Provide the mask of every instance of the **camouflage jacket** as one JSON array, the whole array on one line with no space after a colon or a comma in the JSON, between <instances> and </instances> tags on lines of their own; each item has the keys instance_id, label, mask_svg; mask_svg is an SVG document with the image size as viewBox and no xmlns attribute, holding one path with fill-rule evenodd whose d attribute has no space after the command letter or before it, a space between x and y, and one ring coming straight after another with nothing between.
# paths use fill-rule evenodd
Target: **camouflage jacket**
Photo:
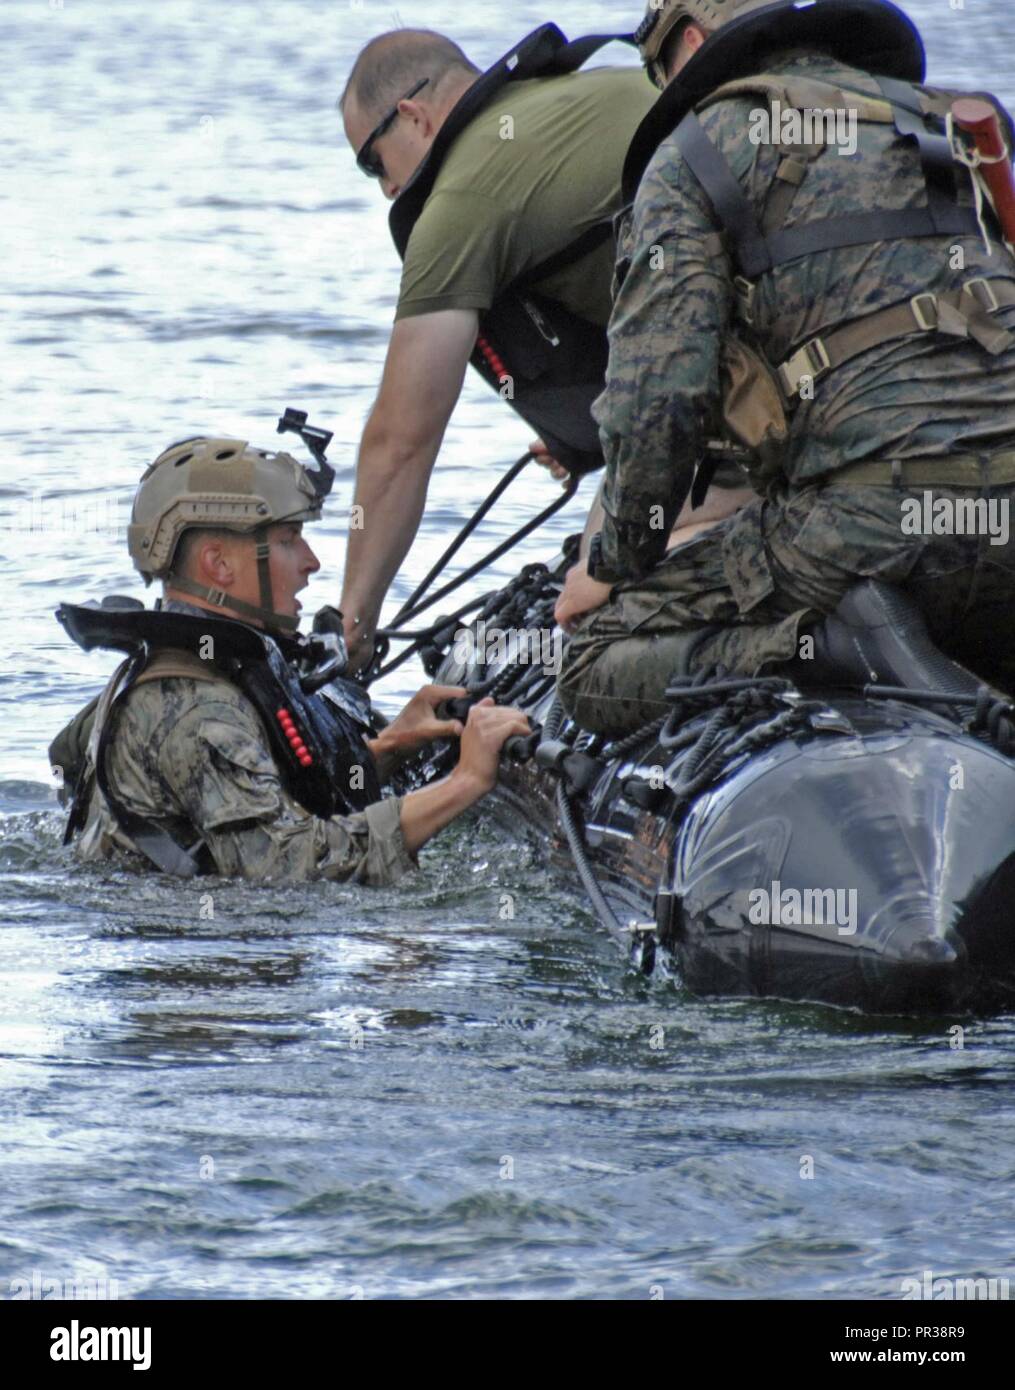
<instances>
[{"instance_id":1,"label":"camouflage jacket","mask_svg":"<svg viewBox=\"0 0 1015 1390\"><path fill-rule=\"evenodd\" d=\"M606 388L594 406L608 468L603 493L602 565L623 578L639 578L661 557L674 518L685 500L704 441L717 429L720 408L719 363L721 344L735 322L733 272L725 252L714 253L718 225L706 195L686 164L671 133L656 150L639 188L632 215L621 227L618 256L630 265L617 294L609 329L610 354ZM928 332L888 342L844 363L815 384L813 400L800 402L792 416L782 472L798 486L857 460L942 455L1003 447L1015 440L1015 349L992 357L968 340ZM803 257L777 267L758 281L753 306L755 341L772 363L779 363L811 336L928 290L958 290L972 277L1015 277L1013 258L993 239L989 257L980 238L933 237L837 249ZM845 213L925 205L926 190L915 145L899 138L891 125L857 123L857 151L849 156L829 147L810 167L791 205L786 226ZM750 141L751 114L767 104L761 93L715 102L700 115L703 128L721 151L760 215L781 156L775 145ZM823 57L798 53L765 63L766 71L812 76L880 95L871 76ZM957 181L962 201L971 202L969 179L960 168ZM1013 327L1015 308L998 313L997 322Z\"/></svg>"},{"instance_id":2,"label":"camouflage jacket","mask_svg":"<svg viewBox=\"0 0 1015 1390\"><path fill-rule=\"evenodd\" d=\"M171 677L139 685L125 698L107 754L107 769L112 792L130 811L156 823L187 843L194 827L201 832L220 875L286 881L326 878L383 885L395 882L415 864L404 843L400 823L401 798L392 798L372 804L362 813L321 820L302 808L284 788L256 712L246 697L226 680ZM87 860L106 859L121 851L139 853L115 819L98 787L94 783L85 826L77 852ZM89 757L94 760L97 735L93 733Z\"/></svg>"}]
</instances>

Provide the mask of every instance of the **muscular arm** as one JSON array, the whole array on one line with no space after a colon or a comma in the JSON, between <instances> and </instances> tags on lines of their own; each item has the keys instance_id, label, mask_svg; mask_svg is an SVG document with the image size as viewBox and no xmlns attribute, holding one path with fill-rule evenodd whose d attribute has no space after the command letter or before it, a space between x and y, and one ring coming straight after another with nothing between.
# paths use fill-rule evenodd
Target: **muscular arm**
<instances>
[{"instance_id":1,"label":"muscular arm","mask_svg":"<svg viewBox=\"0 0 1015 1390\"><path fill-rule=\"evenodd\" d=\"M632 263L616 299L610 325L610 353L607 386L594 407L607 463L603 492L603 566L625 579L643 575L663 555L671 529L686 500L706 434L705 424L715 413L719 398L719 348L730 319L732 294L726 258L712 254L706 241L715 229L707 201L677 152L672 137L662 145L647 170L636 199L631 240Z\"/></svg>"},{"instance_id":2,"label":"muscular arm","mask_svg":"<svg viewBox=\"0 0 1015 1390\"><path fill-rule=\"evenodd\" d=\"M463 377L476 337L478 316L475 310L449 309L398 320L392 333L379 392L363 433L358 460L354 503L361 508L362 526L350 528L341 606L345 620L352 655L364 632L374 630L386 592L416 535L423 512L430 475L448 421L460 393Z\"/></svg>"}]
</instances>

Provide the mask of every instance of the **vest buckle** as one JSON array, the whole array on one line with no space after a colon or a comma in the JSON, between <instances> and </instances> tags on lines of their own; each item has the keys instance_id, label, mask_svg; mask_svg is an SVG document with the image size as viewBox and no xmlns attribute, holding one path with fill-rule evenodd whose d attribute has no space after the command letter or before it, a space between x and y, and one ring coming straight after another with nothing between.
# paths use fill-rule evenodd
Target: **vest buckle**
<instances>
[{"instance_id":1,"label":"vest buckle","mask_svg":"<svg viewBox=\"0 0 1015 1390\"><path fill-rule=\"evenodd\" d=\"M997 312L1000 306L996 293L989 280L983 277L978 277L967 282L963 287L963 293L968 294L975 299L982 309L988 314Z\"/></svg>"},{"instance_id":2,"label":"vest buckle","mask_svg":"<svg viewBox=\"0 0 1015 1390\"><path fill-rule=\"evenodd\" d=\"M924 292L912 297L910 301L910 306L919 329L924 332L934 331L938 325L937 296L931 292ZM927 307L923 306L925 301Z\"/></svg>"},{"instance_id":3,"label":"vest buckle","mask_svg":"<svg viewBox=\"0 0 1015 1390\"><path fill-rule=\"evenodd\" d=\"M805 344L778 368L778 378L788 398L792 398L799 392L802 381L806 378L816 381L832 367L831 359L822 338L814 338Z\"/></svg>"}]
</instances>

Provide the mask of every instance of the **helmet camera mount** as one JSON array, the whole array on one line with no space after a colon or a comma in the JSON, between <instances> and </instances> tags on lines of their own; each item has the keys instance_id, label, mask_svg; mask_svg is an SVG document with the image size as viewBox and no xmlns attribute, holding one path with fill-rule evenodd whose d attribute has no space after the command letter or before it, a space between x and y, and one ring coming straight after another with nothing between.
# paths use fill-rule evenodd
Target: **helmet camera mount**
<instances>
[{"instance_id":1,"label":"helmet camera mount","mask_svg":"<svg viewBox=\"0 0 1015 1390\"><path fill-rule=\"evenodd\" d=\"M278 421L277 433L295 432L299 435L319 466L315 471L306 470L319 500L323 501L331 491L335 477L335 469L326 461L326 450L333 437L333 432L308 424L307 412L287 407Z\"/></svg>"}]
</instances>

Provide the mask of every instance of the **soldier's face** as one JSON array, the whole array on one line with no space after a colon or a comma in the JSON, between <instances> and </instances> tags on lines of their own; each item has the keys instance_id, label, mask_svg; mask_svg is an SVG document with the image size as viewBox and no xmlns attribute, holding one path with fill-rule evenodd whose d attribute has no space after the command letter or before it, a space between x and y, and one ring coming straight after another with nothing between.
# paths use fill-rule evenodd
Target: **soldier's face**
<instances>
[{"instance_id":1,"label":"soldier's face","mask_svg":"<svg viewBox=\"0 0 1015 1390\"><path fill-rule=\"evenodd\" d=\"M275 611L287 616L298 616L302 606L295 595L307 586L311 575L320 569L320 562L302 534L302 523L283 523L270 528L268 535L270 550L269 565Z\"/></svg>"},{"instance_id":2,"label":"soldier's face","mask_svg":"<svg viewBox=\"0 0 1015 1390\"><path fill-rule=\"evenodd\" d=\"M301 523L279 523L269 527L267 537L269 548L269 568L272 590L272 604L274 611L285 616L298 616L302 607L296 596L308 583L311 575L320 569L320 562L303 536ZM237 557L233 567L234 579L228 590L232 596L256 605L261 603L254 541L249 537L243 537L244 546L241 558Z\"/></svg>"}]
</instances>

